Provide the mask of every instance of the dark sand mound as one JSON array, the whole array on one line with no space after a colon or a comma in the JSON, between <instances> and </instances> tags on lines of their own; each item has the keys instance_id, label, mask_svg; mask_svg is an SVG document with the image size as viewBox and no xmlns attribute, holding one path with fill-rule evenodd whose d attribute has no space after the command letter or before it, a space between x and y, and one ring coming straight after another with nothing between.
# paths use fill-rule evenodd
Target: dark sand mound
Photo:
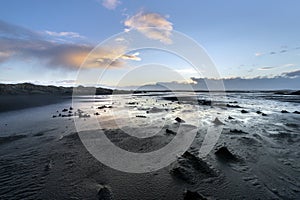
<instances>
[{"instance_id":1,"label":"dark sand mound","mask_svg":"<svg viewBox=\"0 0 300 200\"><path fill-rule=\"evenodd\" d=\"M232 154L228 149L228 148L224 146L220 148L215 152L215 154L216 156L224 161L237 161L239 160L236 155Z\"/></svg>"},{"instance_id":2,"label":"dark sand mound","mask_svg":"<svg viewBox=\"0 0 300 200\"><path fill-rule=\"evenodd\" d=\"M187 151L182 155L182 156L177 159L177 163L175 163L170 171L170 172L173 176L190 184L194 184L204 179L217 176L217 172L210 167L207 163L200 158Z\"/></svg>"},{"instance_id":3,"label":"dark sand mound","mask_svg":"<svg viewBox=\"0 0 300 200\"><path fill-rule=\"evenodd\" d=\"M197 192L195 190L195 192L188 190L186 190L184 194L184 200L207 200L207 198L206 198Z\"/></svg>"},{"instance_id":4,"label":"dark sand mound","mask_svg":"<svg viewBox=\"0 0 300 200\"><path fill-rule=\"evenodd\" d=\"M98 193L99 200L113 200L113 198L111 190L108 186L103 186L101 185L99 190Z\"/></svg>"}]
</instances>

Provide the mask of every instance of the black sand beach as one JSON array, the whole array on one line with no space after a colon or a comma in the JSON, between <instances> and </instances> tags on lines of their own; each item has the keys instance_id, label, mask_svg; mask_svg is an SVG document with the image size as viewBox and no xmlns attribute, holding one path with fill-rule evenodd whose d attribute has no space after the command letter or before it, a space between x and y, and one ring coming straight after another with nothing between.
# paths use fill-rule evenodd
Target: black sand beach
<instances>
[{"instance_id":1,"label":"black sand beach","mask_svg":"<svg viewBox=\"0 0 300 200\"><path fill-rule=\"evenodd\" d=\"M300 109L298 96L293 96L294 101L284 101L284 95L273 95L262 93L238 93L230 94L224 99L219 99L215 105L204 103L208 94L198 93L199 105L192 105L187 97L182 105L166 97L172 94L161 94L149 93L149 95L118 95L112 102L109 96L103 95L98 98L96 103L85 98L81 99L79 104L72 105L70 100L33 108L0 113L0 189L0 199L296 199L300 198L300 156L299 152L300 130L299 123L300 115L294 112ZM193 127L197 128L197 134L190 148L183 154L178 156L177 160L170 165L157 171L139 174L122 172L106 166L93 157L83 144L76 130L74 123L75 118L87 124L93 119L97 118L101 124L105 134L115 145L131 152L150 152L160 148L169 143L177 132L178 122L174 116L184 118L186 129ZM209 154L202 159L198 154L208 127L215 127L224 126L222 133L217 143ZM126 109L133 113L133 122L136 126L125 125L126 129L117 128L109 116L109 113L123 108L122 101L126 102ZM127 134L123 130L129 130L133 133L146 132L156 128L161 115L170 116L170 121L166 118L166 122L157 135L143 139L137 139ZM200 126L194 127L195 112L201 113L197 117L202 116ZM80 118L76 113L78 108L90 116ZM154 124L146 129L142 128L138 124L146 124L154 119ZM62 116L64 109L71 112L73 116ZM268 102L269 108L264 107L261 102ZM93 132L98 130L86 130L87 134ZM169 111L162 109L167 104ZM208 117L217 115L218 119ZM281 113L285 109L289 113ZM194 111L197 106L200 111ZM227 104L240 106L227 106ZM146 116L141 118L135 116Z\"/></svg>"}]
</instances>

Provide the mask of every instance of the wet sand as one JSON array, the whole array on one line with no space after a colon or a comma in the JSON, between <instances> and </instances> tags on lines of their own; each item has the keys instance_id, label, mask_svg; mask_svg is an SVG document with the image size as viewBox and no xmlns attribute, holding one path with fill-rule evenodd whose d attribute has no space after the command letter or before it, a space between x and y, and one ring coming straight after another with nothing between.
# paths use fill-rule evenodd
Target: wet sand
<instances>
[{"instance_id":1,"label":"wet sand","mask_svg":"<svg viewBox=\"0 0 300 200\"><path fill-rule=\"evenodd\" d=\"M101 96L96 102L88 102L84 98L79 104L71 105L70 101L39 107L0 113L0 199L184 199L186 194L196 192L204 198L211 199L300 199L300 153L300 127L299 123L300 115L293 112L299 110L299 101L295 96L293 101L285 101L283 96L273 97L263 94L231 94L225 98L221 98L212 105L202 101L196 106L187 98L180 104L173 99L163 99L164 95L154 95L149 96L120 96L112 100L107 96ZM180 155L174 163L158 171L141 174L126 173L118 171L104 165L94 158L83 145L79 137L74 124L74 118L79 119L77 108L91 116L79 118L84 123L89 124L92 119L98 118L107 137L118 146L132 152L146 152L158 149L171 141L177 131L176 117L183 118L187 127L192 127L200 118L200 124L197 128L197 135L191 146L186 153ZM125 106L131 113L131 122L123 120L124 124L133 134L141 132L141 126L150 125L147 131L151 132L151 128L157 128L152 124L160 125L161 116L165 116L165 123L158 134L150 138L140 139L133 138L115 125L110 117L111 111L120 114ZM216 116L224 125L222 133L217 143L209 154L203 158L198 155L208 127L213 126L220 126L214 122ZM72 117L58 117L63 109L68 109L73 106ZM202 100L209 99L203 94L199 94ZM228 107L227 104L240 106ZM98 130L86 130L87 133ZM281 113L285 109L289 113ZM267 103L267 108L262 102Z\"/></svg>"}]
</instances>

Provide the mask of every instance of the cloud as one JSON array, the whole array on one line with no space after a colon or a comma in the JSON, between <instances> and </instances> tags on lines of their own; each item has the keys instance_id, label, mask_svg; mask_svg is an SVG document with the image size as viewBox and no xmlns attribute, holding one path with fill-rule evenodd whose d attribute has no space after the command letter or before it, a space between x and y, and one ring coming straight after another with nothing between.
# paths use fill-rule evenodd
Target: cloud
<instances>
[{"instance_id":1,"label":"cloud","mask_svg":"<svg viewBox=\"0 0 300 200\"><path fill-rule=\"evenodd\" d=\"M283 73L284 78L285 77L292 78L299 78L300 76L300 70L296 70L296 71L287 72Z\"/></svg>"},{"instance_id":2,"label":"cloud","mask_svg":"<svg viewBox=\"0 0 300 200\"><path fill-rule=\"evenodd\" d=\"M289 63L282 66L285 67L295 67L296 65L297 64Z\"/></svg>"},{"instance_id":3,"label":"cloud","mask_svg":"<svg viewBox=\"0 0 300 200\"><path fill-rule=\"evenodd\" d=\"M49 31L45 31L46 34L50 36L57 37L61 37L76 38L80 38L82 39L86 37L80 35L79 33L73 32L57 32Z\"/></svg>"},{"instance_id":4,"label":"cloud","mask_svg":"<svg viewBox=\"0 0 300 200\"><path fill-rule=\"evenodd\" d=\"M282 68L295 67L296 65L297 64L289 63L287 64L276 66L267 66L259 68L257 69L260 70L271 70L277 68L284 67Z\"/></svg>"},{"instance_id":5,"label":"cloud","mask_svg":"<svg viewBox=\"0 0 300 200\"><path fill-rule=\"evenodd\" d=\"M257 70L270 70L275 68L277 67L262 67Z\"/></svg>"},{"instance_id":6,"label":"cloud","mask_svg":"<svg viewBox=\"0 0 300 200\"><path fill-rule=\"evenodd\" d=\"M121 58L125 60L130 60L141 61L141 59L139 56L138 58L139 52L136 52L136 53L129 55L131 54L126 54L122 55L122 57Z\"/></svg>"},{"instance_id":7,"label":"cloud","mask_svg":"<svg viewBox=\"0 0 300 200\"><path fill-rule=\"evenodd\" d=\"M121 2L117 0L103 0L102 3L102 5L106 8L110 10L114 10L117 6L121 4Z\"/></svg>"},{"instance_id":8,"label":"cloud","mask_svg":"<svg viewBox=\"0 0 300 200\"><path fill-rule=\"evenodd\" d=\"M124 60L140 60L137 54L129 55L131 54L125 54L126 50L125 46L118 45L118 46L101 47L95 50L90 54L94 47L95 46L87 44L65 43L59 43L54 41L50 41L43 37L43 34L39 34L36 32L0 21L0 64L10 59L20 60L26 58L32 58L38 60L47 66L56 67L62 67L71 69L78 68L85 60L85 65L82 67L90 68L105 67L108 65L111 67L123 67L127 64ZM73 35L71 34L65 34L70 32L59 33L51 32L52 35Z\"/></svg>"},{"instance_id":9,"label":"cloud","mask_svg":"<svg viewBox=\"0 0 300 200\"><path fill-rule=\"evenodd\" d=\"M264 55L264 53L257 52L256 54L255 52L255 56L258 57Z\"/></svg>"},{"instance_id":10,"label":"cloud","mask_svg":"<svg viewBox=\"0 0 300 200\"><path fill-rule=\"evenodd\" d=\"M171 44L172 42L171 38L171 33L173 29L173 24L170 22L164 17L159 14L155 13L148 13L140 12L124 21L124 25L128 28L125 28L125 31L129 31L130 29L134 29L140 32L150 39L158 40L166 44Z\"/></svg>"}]
</instances>

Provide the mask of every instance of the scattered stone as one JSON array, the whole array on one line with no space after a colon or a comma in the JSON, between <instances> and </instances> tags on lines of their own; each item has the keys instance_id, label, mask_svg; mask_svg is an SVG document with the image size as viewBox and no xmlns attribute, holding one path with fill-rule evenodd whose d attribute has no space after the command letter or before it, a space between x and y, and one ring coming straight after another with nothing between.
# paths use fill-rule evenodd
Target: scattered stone
<instances>
[{"instance_id":1,"label":"scattered stone","mask_svg":"<svg viewBox=\"0 0 300 200\"><path fill-rule=\"evenodd\" d=\"M230 132L231 133L245 134L247 134L247 133L241 130L235 129L231 129Z\"/></svg>"},{"instance_id":2,"label":"scattered stone","mask_svg":"<svg viewBox=\"0 0 300 200\"><path fill-rule=\"evenodd\" d=\"M98 109L105 109L106 107L104 104L103 106L99 106Z\"/></svg>"},{"instance_id":3,"label":"scattered stone","mask_svg":"<svg viewBox=\"0 0 300 200\"><path fill-rule=\"evenodd\" d=\"M67 109L63 109L62 112L67 112L69 110Z\"/></svg>"},{"instance_id":4,"label":"scattered stone","mask_svg":"<svg viewBox=\"0 0 300 200\"><path fill-rule=\"evenodd\" d=\"M97 111L94 115L98 116L99 115L100 115Z\"/></svg>"},{"instance_id":5,"label":"scattered stone","mask_svg":"<svg viewBox=\"0 0 300 200\"><path fill-rule=\"evenodd\" d=\"M73 107L70 107L69 110L73 110Z\"/></svg>"},{"instance_id":6,"label":"scattered stone","mask_svg":"<svg viewBox=\"0 0 300 200\"><path fill-rule=\"evenodd\" d=\"M216 117L214 121L212 122L216 125L226 125L222 122Z\"/></svg>"},{"instance_id":7,"label":"scattered stone","mask_svg":"<svg viewBox=\"0 0 300 200\"><path fill-rule=\"evenodd\" d=\"M71 114L73 112L70 110L71 111L67 112Z\"/></svg>"},{"instance_id":8,"label":"scattered stone","mask_svg":"<svg viewBox=\"0 0 300 200\"><path fill-rule=\"evenodd\" d=\"M176 132L173 131L169 129L166 129L166 134L169 135L176 135Z\"/></svg>"},{"instance_id":9,"label":"scattered stone","mask_svg":"<svg viewBox=\"0 0 300 200\"><path fill-rule=\"evenodd\" d=\"M286 110L282 110L281 113L290 113Z\"/></svg>"},{"instance_id":10,"label":"scattered stone","mask_svg":"<svg viewBox=\"0 0 300 200\"><path fill-rule=\"evenodd\" d=\"M224 146L220 148L215 152L216 156L217 156L222 159L228 161L236 161L238 160L237 157L230 152L227 147Z\"/></svg>"},{"instance_id":11,"label":"scattered stone","mask_svg":"<svg viewBox=\"0 0 300 200\"><path fill-rule=\"evenodd\" d=\"M235 119L233 117L229 116L228 119L230 120Z\"/></svg>"},{"instance_id":12,"label":"scattered stone","mask_svg":"<svg viewBox=\"0 0 300 200\"><path fill-rule=\"evenodd\" d=\"M195 190L195 192L188 190L186 190L184 196L184 200L207 200L207 198L206 198L197 192Z\"/></svg>"},{"instance_id":13,"label":"scattered stone","mask_svg":"<svg viewBox=\"0 0 300 200\"><path fill-rule=\"evenodd\" d=\"M137 118L148 118L146 116L140 115L136 115Z\"/></svg>"},{"instance_id":14,"label":"scattered stone","mask_svg":"<svg viewBox=\"0 0 300 200\"><path fill-rule=\"evenodd\" d=\"M300 114L300 111L295 111L292 113L296 114Z\"/></svg>"},{"instance_id":15,"label":"scattered stone","mask_svg":"<svg viewBox=\"0 0 300 200\"><path fill-rule=\"evenodd\" d=\"M227 104L226 107L233 108L242 108L238 105L235 105Z\"/></svg>"},{"instance_id":16,"label":"scattered stone","mask_svg":"<svg viewBox=\"0 0 300 200\"><path fill-rule=\"evenodd\" d=\"M175 120L176 121L179 123L184 123L186 122L182 119L178 117L176 117Z\"/></svg>"},{"instance_id":17,"label":"scattered stone","mask_svg":"<svg viewBox=\"0 0 300 200\"><path fill-rule=\"evenodd\" d=\"M255 112L258 114L262 114L262 112L260 111Z\"/></svg>"},{"instance_id":18,"label":"scattered stone","mask_svg":"<svg viewBox=\"0 0 300 200\"><path fill-rule=\"evenodd\" d=\"M58 116L54 115L53 114L52 118L56 118Z\"/></svg>"},{"instance_id":19,"label":"scattered stone","mask_svg":"<svg viewBox=\"0 0 300 200\"><path fill-rule=\"evenodd\" d=\"M262 116L267 116L267 114L263 113L262 112Z\"/></svg>"},{"instance_id":20,"label":"scattered stone","mask_svg":"<svg viewBox=\"0 0 300 200\"><path fill-rule=\"evenodd\" d=\"M99 200L110 200L114 199L112 197L112 193L109 187L105 186L102 186L102 184L98 192L98 196Z\"/></svg>"},{"instance_id":21,"label":"scattered stone","mask_svg":"<svg viewBox=\"0 0 300 200\"><path fill-rule=\"evenodd\" d=\"M249 112L245 110L241 110L241 113L246 114L244 113L249 113Z\"/></svg>"}]
</instances>

